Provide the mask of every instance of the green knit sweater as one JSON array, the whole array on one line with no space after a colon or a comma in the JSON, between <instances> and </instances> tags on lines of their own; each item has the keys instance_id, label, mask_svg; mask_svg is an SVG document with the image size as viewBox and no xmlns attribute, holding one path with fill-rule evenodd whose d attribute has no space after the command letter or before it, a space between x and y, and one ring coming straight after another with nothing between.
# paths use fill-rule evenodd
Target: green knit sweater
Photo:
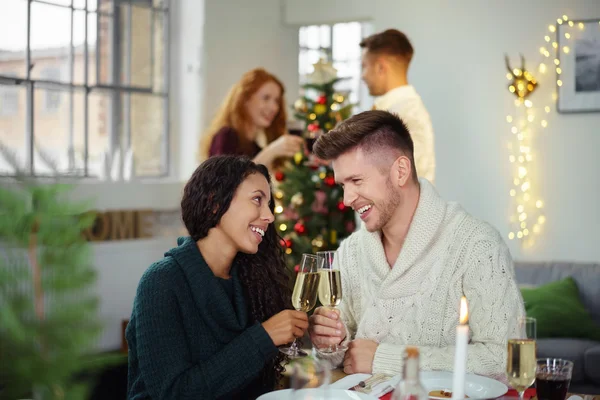
<instances>
[{"instance_id":1,"label":"green knit sweater","mask_svg":"<svg viewBox=\"0 0 600 400\"><path fill-rule=\"evenodd\" d=\"M260 374L267 361L275 357L278 350L260 323L250 323L247 304L235 265L231 269L233 292L232 299L207 265L193 240L189 238L178 238L178 246L165 253L165 258L151 266L142 277L138 287L126 336L129 348L128 400L148 399L159 400L194 400L220 398L251 398L268 390L260 385Z\"/></svg>"}]
</instances>

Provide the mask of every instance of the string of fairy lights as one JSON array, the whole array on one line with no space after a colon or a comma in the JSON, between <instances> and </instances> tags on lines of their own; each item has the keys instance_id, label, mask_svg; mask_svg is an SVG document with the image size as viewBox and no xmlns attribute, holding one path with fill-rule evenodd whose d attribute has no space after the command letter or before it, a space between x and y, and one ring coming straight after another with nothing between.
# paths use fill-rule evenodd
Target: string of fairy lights
<instances>
[{"instance_id":1,"label":"string of fairy lights","mask_svg":"<svg viewBox=\"0 0 600 400\"><path fill-rule=\"evenodd\" d=\"M520 68L511 68L508 59L506 61L509 71L506 76L510 83L508 87L509 91L517 97L514 102L515 108L513 115L507 115L506 120L510 125L512 135L508 145L509 153L509 161L514 170L513 185L508 194L514 199L514 211L510 218L511 229L507 237L511 240L520 240L524 248L530 248L535 242L535 236L539 234L546 221L546 217L543 212L544 204L543 200L536 195L532 174L534 157L532 137L536 128L548 128L548 121L545 116L551 112L550 104L555 103L558 98L557 89L552 91L551 98L541 109L534 108L533 102L527 98L537 87L537 81L526 68L522 57ZM585 30L585 23L570 20L566 14L548 26L548 32L544 37L545 45L541 46L539 50L543 58L538 67L539 74L545 75L553 68L556 73L556 89L564 84L561 78L562 70L559 57L560 53L568 54L572 51L568 41L573 37L573 30ZM564 35L567 44L559 45L558 34ZM559 32L558 25L563 25L563 32ZM536 114L542 110L541 115Z\"/></svg>"}]
</instances>

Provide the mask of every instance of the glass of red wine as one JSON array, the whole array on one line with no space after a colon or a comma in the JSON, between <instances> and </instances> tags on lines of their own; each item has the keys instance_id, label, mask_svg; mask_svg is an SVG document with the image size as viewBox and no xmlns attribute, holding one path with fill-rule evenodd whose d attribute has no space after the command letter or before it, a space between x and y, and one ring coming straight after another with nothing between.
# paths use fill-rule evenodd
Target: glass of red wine
<instances>
[{"instance_id":1,"label":"glass of red wine","mask_svg":"<svg viewBox=\"0 0 600 400\"><path fill-rule=\"evenodd\" d=\"M567 360L552 358L537 359L536 384L536 391L538 400L565 400L567 395L572 375L573 366L573 362Z\"/></svg>"},{"instance_id":2,"label":"glass of red wine","mask_svg":"<svg viewBox=\"0 0 600 400\"><path fill-rule=\"evenodd\" d=\"M289 133L291 135L302 137L304 136L305 125L304 121L298 120L291 120L287 122L286 126Z\"/></svg>"}]
</instances>

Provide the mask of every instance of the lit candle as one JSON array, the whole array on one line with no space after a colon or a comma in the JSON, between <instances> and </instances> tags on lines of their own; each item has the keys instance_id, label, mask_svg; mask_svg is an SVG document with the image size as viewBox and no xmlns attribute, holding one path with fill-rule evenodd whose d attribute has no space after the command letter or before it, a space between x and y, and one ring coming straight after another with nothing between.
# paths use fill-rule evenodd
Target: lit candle
<instances>
[{"instance_id":1,"label":"lit candle","mask_svg":"<svg viewBox=\"0 0 600 400\"><path fill-rule=\"evenodd\" d=\"M465 383L467 354L467 349L469 338L468 311L467 301L464 295L461 299L460 310L460 323L457 327L456 332L455 357L454 362L453 385L452 390L452 399L465 399Z\"/></svg>"}]
</instances>

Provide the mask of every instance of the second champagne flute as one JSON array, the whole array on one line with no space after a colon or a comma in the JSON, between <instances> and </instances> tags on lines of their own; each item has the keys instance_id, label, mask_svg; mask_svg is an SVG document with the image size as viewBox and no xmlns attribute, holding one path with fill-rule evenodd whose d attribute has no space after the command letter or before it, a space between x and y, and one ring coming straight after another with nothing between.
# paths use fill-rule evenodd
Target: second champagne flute
<instances>
[{"instance_id":1,"label":"second champagne flute","mask_svg":"<svg viewBox=\"0 0 600 400\"><path fill-rule=\"evenodd\" d=\"M536 356L536 323L535 319L529 318L521 318L518 322L520 338L508 339L508 352L506 372L509 384L519 393L520 400L523 400L525 391L530 386L534 383L536 376L537 363Z\"/></svg>"},{"instance_id":2,"label":"second champagne flute","mask_svg":"<svg viewBox=\"0 0 600 400\"><path fill-rule=\"evenodd\" d=\"M330 308L333 310L339 305L342 300L343 295L342 288L341 276L338 264L334 263L335 251L323 251L321 252L317 252L317 256L321 261L320 268L320 278L318 294L319 300L323 306ZM336 344L323 349L319 349L319 352L326 354L335 353L346 348Z\"/></svg>"},{"instance_id":3,"label":"second champagne flute","mask_svg":"<svg viewBox=\"0 0 600 400\"><path fill-rule=\"evenodd\" d=\"M292 295L292 304L296 310L307 313L315 307L317 300L317 292L319 281L319 270L321 261L314 255L310 254L303 254L297 275ZM292 358L303 357L308 354L297 347L297 339L288 347L280 348L280 351Z\"/></svg>"}]
</instances>

